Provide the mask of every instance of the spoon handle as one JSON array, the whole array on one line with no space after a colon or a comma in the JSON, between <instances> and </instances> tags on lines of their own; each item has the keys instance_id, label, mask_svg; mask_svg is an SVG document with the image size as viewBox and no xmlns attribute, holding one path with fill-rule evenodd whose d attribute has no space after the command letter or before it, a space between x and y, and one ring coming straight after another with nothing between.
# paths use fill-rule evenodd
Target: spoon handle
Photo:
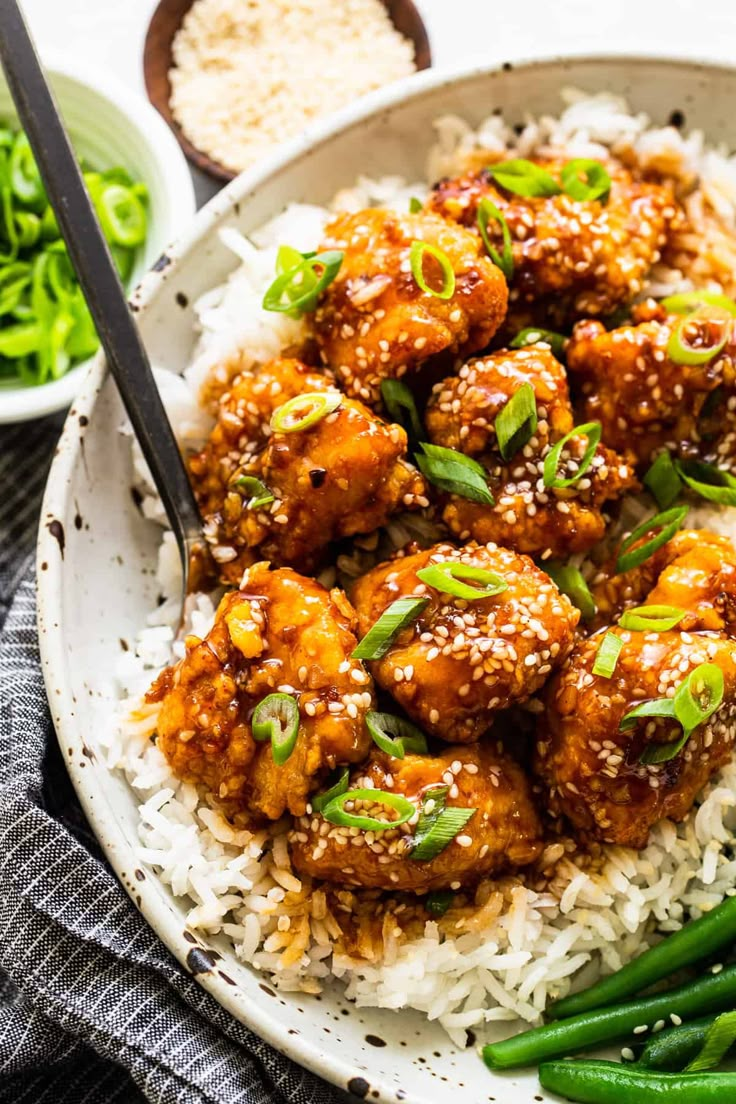
<instances>
[{"instance_id":1,"label":"spoon handle","mask_svg":"<svg viewBox=\"0 0 736 1104\"><path fill-rule=\"evenodd\" d=\"M191 546L201 540L201 520L181 455L157 389L150 365L116 269L87 192L82 175L17 1L0 0L0 59L12 95L88 305L115 381L177 540L186 577Z\"/></svg>"}]
</instances>

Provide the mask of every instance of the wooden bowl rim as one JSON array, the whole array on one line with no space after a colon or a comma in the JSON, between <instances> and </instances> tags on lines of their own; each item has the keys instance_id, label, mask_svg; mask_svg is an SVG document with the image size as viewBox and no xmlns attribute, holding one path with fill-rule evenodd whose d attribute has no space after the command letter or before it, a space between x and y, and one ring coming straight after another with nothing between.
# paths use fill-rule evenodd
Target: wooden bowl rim
<instances>
[{"instance_id":1,"label":"wooden bowl rim","mask_svg":"<svg viewBox=\"0 0 736 1104\"><path fill-rule=\"evenodd\" d=\"M168 74L172 64L172 47L173 39L195 0L159 0L149 23L144 43L143 58L143 75L148 99L170 128L188 159L200 170L213 177L226 183L234 179L239 173L229 169L194 145L174 117L170 106L171 88ZM428 69L432 66L431 48L425 24L413 0L381 0L396 27L395 8L402 8L402 22L407 21L413 29L411 33L402 32L414 45L416 72ZM181 11L178 20L170 33L164 32L163 44L159 40L161 26L165 24L172 8Z\"/></svg>"}]
</instances>

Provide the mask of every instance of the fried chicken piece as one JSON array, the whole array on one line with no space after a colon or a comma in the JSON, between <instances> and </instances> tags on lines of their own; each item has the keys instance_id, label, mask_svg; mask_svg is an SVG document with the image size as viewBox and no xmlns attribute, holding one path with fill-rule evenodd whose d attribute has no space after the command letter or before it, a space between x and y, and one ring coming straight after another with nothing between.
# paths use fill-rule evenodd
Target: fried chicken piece
<instances>
[{"instance_id":1,"label":"fried chicken piece","mask_svg":"<svg viewBox=\"0 0 736 1104\"><path fill-rule=\"evenodd\" d=\"M587 550L605 536L604 505L638 486L632 471L624 459L600 443L585 476L570 487L548 489L543 482L544 459L553 445L573 429L574 423L565 371L545 344L516 350L506 350L465 363L458 374L436 384L425 418L431 442L460 451L477 459L486 470L494 504L488 505L450 494L442 518L458 540L492 541L521 552L559 557ZM528 443L507 462L501 458L495 432L495 418L524 383L534 388L538 419L537 430ZM583 437L573 438L564 449L559 473L570 477L576 469L570 465L582 456L589 442Z\"/></svg>"},{"instance_id":2,"label":"fried chicken piece","mask_svg":"<svg viewBox=\"0 0 736 1104\"><path fill-rule=\"evenodd\" d=\"M273 432L267 427L274 410L287 399L308 391L336 393L336 387L298 362L273 361L254 379L242 377L221 405L219 420L203 452L191 462L196 488L205 519L205 530L224 579L237 584L245 567L257 557L309 571L318 568L331 541L375 530L397 511L429 506L424 479L406 459L407 437L402 427L383 421L360 402L341 396L340 407L308 428L293 432ZM253 476L262 481L275 498L257 508L249 508L250 492L241 493L235 481L239 476Z\"/></svg>"},{"instance_id":3,"label":"fried chicken piece","mask_svg":"<svg viewBox=\"0 0 736 1104\"><path fill-rule=\"evenodd\" d=\"M228 592L219 604L213 626L205 638L187 637L185 658L159 675L146 700L162 702L157 727L157 742L177 776L185 781L205 785L231 814L243 810L258 819L277 819L287 810L298 817L305 812L308 797L334 765L362 761L372 741L363 720L373 701L373 680L351 656L356 644L356 616L344 593L337 589L328 592L316 582L287 569L271 571L265 562L250 567L239 591ZM273 692L288 693L297 699L300 714L298 738L292 754L282 766L274 763L270 743L253 741L250 718L257 704Z\"/></svg>"},{"instance_id":4,"label":"fried chicken piece","mask_svg":"<svg viewBox=\"0 0 736 1104\"><path fill-rule=\"evenodd\" d=\"M692 617L696 617L699 628L730 631L736 620L736 611L732 606L732 577L736 564L733 542L728 538L708 531L687 529L681 530L640 565L620 574L615 573L618 552L603 566L590 587L598 612L594 623L595 627L609 624L626 609L644 603L670 605L689 611L687 619L682 622L681 628L695 627ZM637 548L651 538L645 533L632 547Z\"/></svg>"},{"instance_id":5,"label":"fried chicken piece","mask_svg":"<svg viewBox=\"0 0 736 1104\"><path fill-rule=\"evenodd\" d=\"M478 236L444 219L428 213L400 215L379 208L338 216L327 228L324 249L341 249L345 254L339 273L323 297L314 318L316 336L323 360L333 369L341 385L352 395L372 404L379 400L381 380L400 377L431 355L444 351L471 353L485 346L500 325L506 311L507 291L504 275L483 252ZM455 274L455 291L447 300L423 291L414 279L410 265L410 248L417 239L444 252ZM443 281L438 262L425 253L423 270L428 287L439 290Z\"/></svg>"},{"instance_id":6,"label":"fried chicken piece","mask_svg":"<svg viewBox=\"0 0 736 1104\"><path fill-rule=\"evenodd\" d=\"M257 369L240 373L220 399L216 411L217 420L203 449L189 460L190 475L200 508L205 517L221 511L231 483L245 464L262 450L268 440L270 419L278 406L302 393L330 391L334 389L334 380L294 358L282 357L268 362Z\"/></svg>"},{"instance_id":7,"label":"fried chicken piece","mask_svg":"<svg viewBox=\"0 0 736 1104\"><path fill-rule=\"evenodd\" d=\"M662 310L659 317L607 332L600 322L590 320L578 323L567 346L567 369L582 389L585 419L601 421L606 440L616 449L631 449L644 469L659 451L666 449L682 457L720 463L736 459L736 338L732 321L696 320L688 327L688 344L713 344L726 329L729 335L725 348L705 363L692 365L675 363L666 352L673 329L682 322L682 316L669 316Z\"/></svg>"},{"instance_id":8,"label":"fried chicken piece","mask_svg":"<svg viewBox=\"0 0 736 1104\"><path fill-rule=\"evenodd\" d=\"M379 565L356 582L352 595L363 637L395 599L417 596L430 600L414 622L397 636L384 657L370 664L377 682L428 732L451 742L469 742L479 738L491 725L497 712L525 700L538 690L571 650L579 613L545 573L524 556L492 544L471 544L459 550L447 543ZM467 600L443 593L420 581L416 571L445 560L495 572L507 585L507 589L493 597Z\"/></svg>"},{"instance_id":9,"label":"fried chicken piece","mask_svg":"<svg viewBox=\"0 0 736 1104\"><path fill-rule=\"evenodd\" d=\"M599 840L643 849L652 826L662 817L680 820L689 812L697 794L714 772L731 759L736 731L736 553L730 542L710 533L681 533L658 561L658 575L647 589L650 568L635 579L636 598L648 605L673 605L689 612L673 630L662 632L639 632L614 626L578 643L564 667L546 689L546 709L539 719L536 769L550 790L553 811L564 813L577 828L590 832ZM688 674L705 662L717 665L724 674L724 701L707 721L698 726L680 751L666 762L646 764L640 761L643 750L653 743L668 744L682 737L682 728L674 718L641 718L631 730L618 731L622 718L642 701L673 696ZM592 672L604 632L608 630L624 642L613 673L609 679Z\"/></svg>"},{"instance_id":10,"label":"fried chicken piece","mask_svg":"<svg viewBox=\"0 0 736 1104\"><path fill-rule=\"evenodd\" d=\"M598 200L578 201L563 193L554 196L526 197L511 194L498 185L487 170L439 181L430 200L430 209L465 226L476 227L479 202L487 196L504 215L513 242L514 272L509 293L509 312L516 317L516 328L535 323L560 329L577 317L605 315L637 295L651 266L658 260L672 225L681 217L669 186L638 181L628 170L610 161L605 166L611 178L611 193L606 204ZM488 236L499 252L503 247L501 225L491 218L488 223ZM564 162L533 159L558 182Z\"/></svg>"},{"instance_id":11,"label":"fried chicken piece","mask_svg":"<svg viewBox=\"0 0 736 1104\"><path fill-rule=\"evenodd\" d=\"M290 849L296 869L312 876L345 885L422 892L444 888L458 889L491 874L530 864L542 851L542 825L532 800L530 783L517 763L488 744L450 747L435 757L408 755L401 761L376 752L364 768L358 768L349 788L367 787L402 795L420 810L438 788L449 788L446 806L477 810L452 841L432 860L412 860L411 855L416 822L413 818L397 828L373 832L370 844L362 831L354 835L348 828L333 825L323 834L325 822L320 815L305 816L295 823ZM384 805L363 806L359 812L385 820L389 811Z\"/></svg>"}]
</instances>

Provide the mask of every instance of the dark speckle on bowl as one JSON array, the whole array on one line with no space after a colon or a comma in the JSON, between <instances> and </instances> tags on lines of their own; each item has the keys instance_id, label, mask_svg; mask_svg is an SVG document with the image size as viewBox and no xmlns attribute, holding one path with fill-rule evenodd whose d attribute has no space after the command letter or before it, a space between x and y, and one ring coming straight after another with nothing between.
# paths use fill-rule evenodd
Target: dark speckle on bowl
<instances>
[{"instance_id":1,"label":"dark speckle on bowl","mask_svg":"<svg viewBox=\"0 0 736 1104\"><path fill-rule=\"evenodd\" d=\"M175 296L175 300L178 306L179 306L183 309L188 306L189 300L187 296L182 291L178 291Z\"/></svg>"},{"instance_id":2,"label":"dark speckle on bowl","mask_svg":"<svg viewBox=\"0 0 736 1104\"><path fill-rule=\"evenodd\" d=\"M183 932L183 936L186 941L193 944L198 941L192 932L186 930Z\"/></svg>"},{"instance_id":3,"label":"dark speckle on bowl","mask_svg":"<svg viewBox=\"0 0 736 1104\"><path fill-rule=\"evenodd\" d=\"M222 971L218 971L218 976L228 984L232 986L236 986L236 983L229 975Z\"/></svg>"},{"instance_id":4,"label":"dark speckle on bowl","mask_svg":"<svg viewBox=\"0 0 736 1104\"><path fill-rule=\"evenodd\" d=\"M679 129L685 125L685 115L680 109L674 109L671 113L668 121L669 125Z\"/></svg>"},{"instance_id":5,"label":"dark speckle on bowl","mask_svg":"<svg viewBox=\"0 0 736 1104\"><path fill-rule=\"evenodd\" d=\"M365 1098L370 1089L369 1083L362 1077L355 1077L350 1079L347 1085L348 1091L354 1095L362 1099Z\"/></svg>"},{"instance_id":6,"label":"dark speckle on bowl","mask_svg":"<svg viewBox=\"0 0 736 1104\"><path fill-rule=\"evenodd\" d=\"M386 1046L386 1041L383 1039L373 1034L367 1034L365 1037L366 1042L372 1046L381 1048Z\"/></svg>"},{"instance_id":7,"label":"dark speckle on bowl","mask_svg":"<svg viewBox=\"0 0 736 1104\"><path fill-rule=\"evenodd\" d=\"M134 871L134 875L137 880L141 881L145 880L145 873L141 869L137 868Z\"/></svg>"},{"instance_id":8,"label":"dark speckle on bowl","mask_svg":"<svg viewBox=\"0 0 736 1104\"><path fill-rule=\"evenodd\" d=\"M79 415L79 425L82 427L86 427L89 423L89 418L85 415Z\"/></svg>"},{"instance_id":9,"label":"dark speckle on bowl","mask_svg":"<svg viewBox=\"0 0 736 1104\"><path fill-rule=\"evenodd\" d=\"M62 523L56 519L53 519L47 523L47 527L50 533L56 540L59 546L61 557L64 558L65 544L65 535Z\"/></svg>"},{"instance_id":10,"label":"dark speckle on bowl","mask_svg":"<svg viewBox=\"0 0 736 1104\"><path fill-rule=\"evenodd\" d=\"M263 983L259 983L259 987L263 992L272 997L277 996L273 989Z\"/></svg>"},{"instance_id":11,"label":"dark speckle on bowl","mask_svg":"<svg viewBox=\"0 0 736 1104\"><path fill-rule=\"evenodd\" d=\"M215 965L216 959L213 953L194 946L187 955L187 965L192 974L196 975L209 972Z\"/></svg>"},{"instance_id":12,"label":"dark speckle on bowl","mask_svg":"<svg viewBox=\"0 0 736 1104\"><path fill-rule=\"evenodd\" d=\"M171 257L167 254L163 252L151 267L151 270L155 272L160 272L166 269L172 262Z\"/></svg>"}]
</instances>

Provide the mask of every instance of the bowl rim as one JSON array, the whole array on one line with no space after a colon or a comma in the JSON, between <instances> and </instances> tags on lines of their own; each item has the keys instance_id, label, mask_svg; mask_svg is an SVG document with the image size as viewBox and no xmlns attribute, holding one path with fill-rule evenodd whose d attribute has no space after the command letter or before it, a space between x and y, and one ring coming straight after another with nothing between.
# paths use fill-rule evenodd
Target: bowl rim
<instances>
[{"instance_id":1,"label":"bowl rim","mask_svg":"<svg viewBox=\"0 0 736 1104\"><path fill-rule=\"evenodd\" d=\"M103 352L99 352L91 365L75 403L67 418L51 468L44 495L37 547L38 610L37 617L42 668L48 700L60 746L76 753L62 756L83 809L111 867L143 917L186 970L186 956L193 946L182 939L181 926L154 882L135 883L129 873L135 855L111 812L107 794L96 789L91 774L80 768L82 742L75 730L73 691L63 675L68 658L60 630L62 615L63 559L51 520L58 516L55 504L66 503L68 489L77 460L83 456L84 434L107 373ZM562 55L541 55L488 66L477 65L425 71L377 91L325 119L316 121L301 135L280 147L277 152L236 178L204 206L167 253L165 270L148 272L130 299L135 310L144 310L181 257L197 246L212 230L213 224L267 183L270 176L339 133L400 102L409 102L429 91L513 69L531 70L557 65L625 63L629 65L697 70L712 74L736 74L736 65L671 55L581 52ZM307 1037L285 1034L276 1014L220 979L214 971L195 975L198 982L232 1015L280 1053L342 1089L356 1076L356 1069L339 1051L322 1049ZM384 1101L395 1100L395 1085L378 1076L369 1085ZM407 1085L404 1104L428 1104Z\"/></svg>"},{"instance_id":2,"label":"bowl rim","mask_svg":"<svg viewBox=\"0 0 736 1104\"><path fill-rule=\"evenodd\" d=\"M124 83L86 62L72 62L65 56L52 51L44 51L42 57L44 69L51 79L59 77L75 85L80 94L117 110L145 144L151 158L158 166L165 183L167 222L163 237L153 237L148 252L152 260L156 252L164 252L169 244L169 235L178 226L181 230L197 210L193 179L187 160L169 129L142 92L130 91ZM74 399L83 377L94 362L94 357L75 366L58 379L36 386L3 386L0 390L0 425L16 423L49 415L69 405Z\"/></svg>"}]
</instances>

